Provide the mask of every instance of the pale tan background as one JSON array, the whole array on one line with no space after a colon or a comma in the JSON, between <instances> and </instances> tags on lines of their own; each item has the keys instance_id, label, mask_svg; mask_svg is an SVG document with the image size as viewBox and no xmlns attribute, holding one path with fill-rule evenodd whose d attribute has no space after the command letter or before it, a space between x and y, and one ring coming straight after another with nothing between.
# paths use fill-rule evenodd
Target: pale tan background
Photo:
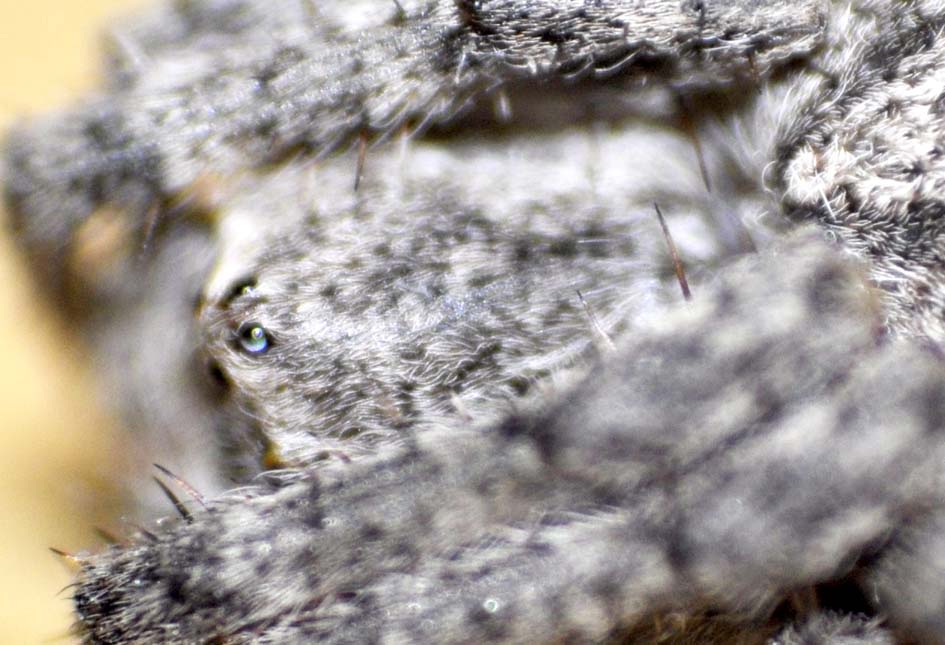
<instances>
[{"instance_id":1,"label":"pale tan background","mask_svg":"<svg viewBox=\"0 0 945 645\"><path fill-rule=\"evenodd\" d=\"M108 466L115 458L108 420L96 408L89 374L83 371L80 339L69 336L68 321L56 321L47 307L35 302L25 267L14 252L4 226L0 238L0 444L0 644L71 643L69 590L56 594L71 581L68 568L47 550L51 545L74 552L101 543L91 530L96 523L119 529L121 523L109 518ZM137 0L0 0L0 129L5 129L17 117L65 104L95 83L99 60L99 36L109 16L125 13Z\"/></svg>"}]
</instances>

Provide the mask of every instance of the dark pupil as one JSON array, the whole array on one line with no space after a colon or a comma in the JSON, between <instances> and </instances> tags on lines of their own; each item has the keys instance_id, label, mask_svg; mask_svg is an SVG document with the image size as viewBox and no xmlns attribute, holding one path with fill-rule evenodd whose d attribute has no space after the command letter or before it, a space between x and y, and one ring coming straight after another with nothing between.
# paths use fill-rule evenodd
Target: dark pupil
<instances>
[{"instance_id":1,"label":"dark pupil","mask_svg":"<svg viewBox=\"0 0 945 645\"><path fill-rule=\"evenodd\" d=\"M268 334L263 326L257 323L244 323L238 330L239 341L242 348L247 352L256 354L265 352L269 349L270 341Z\"/></svg>"}]
</instances>

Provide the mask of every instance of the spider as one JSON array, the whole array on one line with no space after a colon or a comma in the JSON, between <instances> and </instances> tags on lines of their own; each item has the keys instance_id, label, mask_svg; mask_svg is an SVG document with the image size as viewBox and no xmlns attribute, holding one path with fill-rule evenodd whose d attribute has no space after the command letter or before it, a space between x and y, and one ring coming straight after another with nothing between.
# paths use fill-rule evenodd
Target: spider
<instances>
[{"instance_id":1,"label":"spider","mask_svg":"<svg viewBox=\"0 0 945 645\"><path fill-rule=\"evenodd\" d=\"M190 498L185 503L163 483L181 517L140 529L98 554L82 555L74 597L78 633L89 643L702 641L883 643L944 638L940 469L945 454L941 210L945 4L936 1L748 2L471 0L411 2L209 0L160 4L116 29L107 49L112 72L104 89L71 110L18 124L5 140L5 191L18 239L50 293L83 325L113 382L143 458L171 465L160 470ZM693 298L678 293L684 263Z\"/></svg>"}]
</instances>

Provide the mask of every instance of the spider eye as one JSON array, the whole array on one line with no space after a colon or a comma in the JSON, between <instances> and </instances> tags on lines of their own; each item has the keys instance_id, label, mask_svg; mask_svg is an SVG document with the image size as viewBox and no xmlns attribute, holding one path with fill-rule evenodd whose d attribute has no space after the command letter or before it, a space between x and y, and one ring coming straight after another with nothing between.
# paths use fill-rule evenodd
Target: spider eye
<instances>
[{"instance_id":1,"label":"spider eye","mask_svg":"<svg viewBox=\"0 0 945 645\"><path fill-rule=\"evenodd\" d=\"M246 277L236 282L227 292L221 303L222 307L227 307L235 300L241 297L253 297L257 295L256 289L257 285L257 280L253 277Z\"/></svg>"},{"instance_id":2,"label":"spider eye","mask_svg":"<svg viewBox=\"0 0 945 645\"><path fill-rule=\"evenodd\" d=\"M271 347L271 340L269 335L265 328L258 323L251 322L241 324L237 332L238 341L243 350L252 354L260 354L265 352Z\"/></svg>"}]
</instances>

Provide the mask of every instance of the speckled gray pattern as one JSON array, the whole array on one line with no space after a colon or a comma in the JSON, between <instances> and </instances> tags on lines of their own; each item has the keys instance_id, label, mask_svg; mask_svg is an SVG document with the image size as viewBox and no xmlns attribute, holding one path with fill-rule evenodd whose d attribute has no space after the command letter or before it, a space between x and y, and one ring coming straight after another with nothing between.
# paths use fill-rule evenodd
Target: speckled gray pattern
<instances>
[{"instance_id":1,"label":"speckled gray pattern","mask_svg":"<svg viewBox=\"0 0 945 645\"><path fill-rule=\"evenodd\" d=\"M107 43L111 74L103 90L70 111L24 121L5 139L3 180L15 230L42 283L90 339L104 380L113 384L142 462L161 461L212 497L207 510L191 499L192 517L159 525L84 560L74 595L80 632L89 643L528 642L741 642L867 644L945 640L945 577L942 542L945 441L945 247L941 241L945 3L940 0L668 1L443 0L430 2L209 0L164 3L117 26ZM683 303L654 207L665 213L696 297ZM155 499L131 481L146 517Z\"/></svg>"},{"instance_id":2,"label":"speckled gray pattern","mask_svg":"<svg viewBox=\"0 0 945 645\"><path fill-rule=\"evenodd\" d=\"M712 610L740 617L732 629L763 631L764 619L789 591L852 575L862 557L881 549L908 519L935 509L940 493L940 467L945 454L945 365L924 349L882 342L875 296L856 271L825 246L805 237L761 260L753 258L731 269L712 290L618 345L606 360L560 384L560 396L545 396L493 426L444 427L418 434L412 447L398 454L327 466L316 473L286 473L220 499L193 521L166 525L156 539L138 538L132 547L113 547L89 561L74 598L90 642L201 642L218 636L228 642L342 642L597 641L676 612ZM872 642L883 642L875 622ZM909 590L912 577L897 586Z\"/></svg>"}]
</instances>

